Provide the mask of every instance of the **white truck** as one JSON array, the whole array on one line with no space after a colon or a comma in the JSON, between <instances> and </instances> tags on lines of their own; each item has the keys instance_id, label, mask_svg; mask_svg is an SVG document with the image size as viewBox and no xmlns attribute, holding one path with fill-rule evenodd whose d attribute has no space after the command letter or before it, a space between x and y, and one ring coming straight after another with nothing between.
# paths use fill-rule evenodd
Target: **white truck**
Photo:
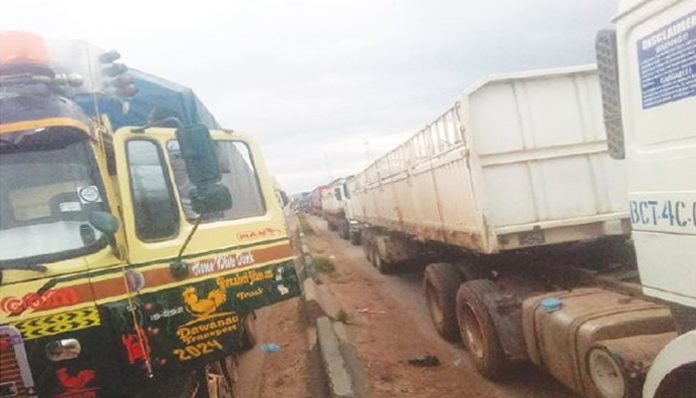
<instances>
[{"instance_id":1,"label":"white truck","mask_svg":"<svg viewBox=\"0 0 696 398\"><path fill-rule=\"evenodd\" d=\"M598 73L594 65L493 76L466 90L455 105L415 135L357 175L351 186L355 216L363 225L362 237L366 255L380 271L387 273L411 263L428 264L424 273L424 295L434 326L444 338L463 341L478 372L493 380L505 374L511 362L532 362L581 395L592 398L637 397L652 358L677 334L669 308L642 296L629 237L630 225L624 162L612 160L608 154Z\"/></svg>"},{"instance_id":2,"label":"white truck","mask_svg":"<svg viewBox=\"0 0 696 398\"><path fill-rule=\"evenodd\" d=\"M353 180L353 176L339 178L333 181L328 185L328 189L322 190L322 206L323 216L327 221L329 230L338 231L339 236L343 239L349 240L355 245L359 245L361 241L360 228L360 223L354 219L354 214L349 187L350 182Z\"/></svg>"},{"instance_id":3,"label":"white truck","mask_svg":"<svg viewBox=\"0 0 696 398\"><path fill-rule=\"evenodd\" d=\"M643 388L643 398L696 397L696 251L692 246L696 241L696 129L691 112L696 112L696 0L621 0L615 21L616 31L601 31L596 40L611 157L625 160L629 183L628 192L633 233L642 288L645 294L670 304L680 337L671 341L653 361ZM607 378L615 386L621 386L621 379L617 376ZM616 361L610 361L608 365L616 367Z\"/></svg>"}]
</instances>

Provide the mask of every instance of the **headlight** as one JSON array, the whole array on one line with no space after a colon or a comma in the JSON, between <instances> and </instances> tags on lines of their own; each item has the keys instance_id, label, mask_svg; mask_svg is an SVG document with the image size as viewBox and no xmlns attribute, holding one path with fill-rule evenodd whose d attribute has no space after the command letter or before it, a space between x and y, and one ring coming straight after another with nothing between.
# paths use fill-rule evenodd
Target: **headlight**
<instances>
[{"instance_id":1,"label":"headlight","mask_svg":"<svg viewBox=\"0 0 696 398\"><path fill-rule=\"evenodd\" d=\"M77 339L70 338L70 339L55 340L47 344L45 349L47 357L53 362L77 358L81 351L81 345Z\"/></svg>"}]
</instances>

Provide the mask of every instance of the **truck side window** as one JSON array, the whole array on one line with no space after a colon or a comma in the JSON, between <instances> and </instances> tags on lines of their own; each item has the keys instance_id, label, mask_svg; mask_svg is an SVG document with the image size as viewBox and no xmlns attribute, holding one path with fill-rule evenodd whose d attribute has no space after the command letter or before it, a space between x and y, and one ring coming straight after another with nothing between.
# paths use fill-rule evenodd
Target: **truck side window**
<instances>
[{"instance_id":1,"label":"truck side window","mask_svg":"<svg viewBox=\"0 0 696 398\"><path fill-rule=\"evenodd\" d=\"M205 215L203 221L209 222L214 221L238 219L263 215L267 211L250 151L246 144L240 141L216 141L216 146L220 169L222 175L221 184L227 187L231 194L233 202L232 208L227 211ZM188 179L184 162L182 158L177 141L173 140L167 144L171 165L186 218L190 221L196 220L199 216L192 208L190 202L190 192L193 186Z\"/></svg>"},{"instance_id":2,"label":"truck side window","mask_svg":"<svg viewBox=\"0 0 696 398\"><path fill-rule=\"evenodd\" d=\"M127 147L131 189L133 194L136 232L139 238L145 241L155 241L170 237L177 233L179 226L179 217L173 194L160 151L155 143L145 140L133 140L128 142Z\"/></svg>"}]
</instances>

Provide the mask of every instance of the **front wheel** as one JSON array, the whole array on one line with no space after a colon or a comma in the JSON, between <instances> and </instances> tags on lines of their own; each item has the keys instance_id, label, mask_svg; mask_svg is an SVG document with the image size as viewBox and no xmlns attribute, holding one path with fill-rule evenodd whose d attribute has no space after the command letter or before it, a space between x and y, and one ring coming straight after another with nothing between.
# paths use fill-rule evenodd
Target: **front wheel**
<instances>
[{"instance_id":1,"label":"front wheel","mask_svg":"<svg viewBox=\"0 0 696 398\"><path fill-rule=\"evenodd\" d=\"M499 341L495 327L484 301L485 295L497 291L494 283L488 280L471 280L460 285L456 298L456 307L459 330L465 346L471 355L472 360L479 373L485 377L492 380L499 379L507 368L507 361Z\"/></svg>"},{"instance_id":2,"label":"front wheel","mask_svg":"<svg viewBox=\"0 0 696 398\"><path fill-rule=\"evenodd\" d=\"M161 378L146 396L158 397L187 398L204 396L207 391L207 385L204 385L205 391L200 390L201 384L201 379L200 372L205 370L201 369L198 371L191 371Z\"/></svg>"},{"instance_id":3,"label":"front wheel","mask_svg":"<svg viewBox=\"0 0 696 398\"><path fill-rule=\"evenodd\" d=\"M375 247L372 253L373 264L381 274L388 274L393 273L394 269L394 265L387 261L382 258L377 247Z\"/></svg>"},{"instance_id":4,"label":"front wheel","mask_svg":"<svg viewBox=\"0 0 696 398\"><path fill-rule=\"evenodd\" d=\"M257 316L255 312L251 312L244 317L243 324L243 330L241 339L242 345L242 350L247 351L252 349L256 345L258 340L256 327L255 322Z\"/></svg>"}]
</instances>

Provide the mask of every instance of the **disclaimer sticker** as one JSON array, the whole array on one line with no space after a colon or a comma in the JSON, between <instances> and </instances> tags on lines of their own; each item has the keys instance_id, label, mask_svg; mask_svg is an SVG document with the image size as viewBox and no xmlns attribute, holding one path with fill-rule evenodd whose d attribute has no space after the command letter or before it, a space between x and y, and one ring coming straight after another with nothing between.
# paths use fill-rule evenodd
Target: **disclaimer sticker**
<instances>
[{"instance_id":1,"label":"disclaimer sticker","mask_svg":"<svg viewBox=\"0 0 696 398\"><path fill-rule=\"evenodd\" d=\"M639 40L637 44L640 73L643 109L648 109L687 98L696 96L696 13L692 13L666 26Z\"/></svg>"}]
</instances>

